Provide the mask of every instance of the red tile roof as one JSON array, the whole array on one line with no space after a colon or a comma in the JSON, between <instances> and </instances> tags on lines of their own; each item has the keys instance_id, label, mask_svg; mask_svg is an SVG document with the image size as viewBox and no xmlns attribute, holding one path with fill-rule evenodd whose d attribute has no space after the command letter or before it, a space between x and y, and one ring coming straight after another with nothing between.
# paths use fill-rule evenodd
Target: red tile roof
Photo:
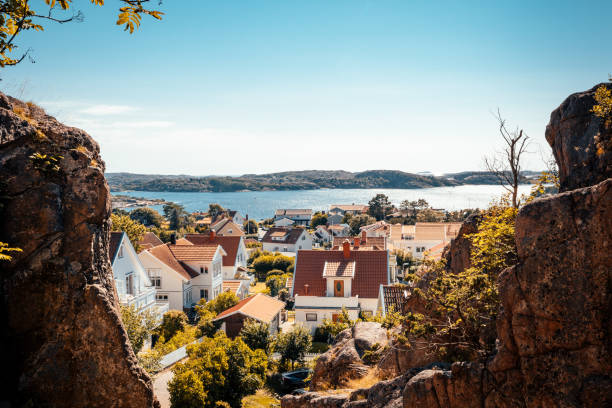
<instances>
[{"instance_id":1,"label":"red tile roof","mask_svg":"<svg viewBox=\"0 0 612 408\"><path fill-rule=\"evenodd\" d=\"M343 262L348 260L344 258L343 251L333 251L299 250L297 256L294 277L293 295L326 296L326 279L322 276L326 262ZM351 296L358 296L362 298L378 298L380 284L388 284L388 255L387 251L364 250L356 251L351 250L348 261L355 261L355 272L352 281L352 291ZM309 284L307 295L304 285Z\"/></svg>"},{"instance_id":2,"label":"red tile roof","mask_svg":"<svg viewBox=\"0 0 612 408\"><path fill-rule=\"evenodd\" d=\"M168 247L178 262L211 262L215 255L219 246L218 244L209 244L207 245L168 245Z\"/></svg>"},{"instance_id":3,"label":"red tile roof","mask_svg":"<svg viewBox=\"0 0 612 408\"><path fill-rule=\"evenodd\" d=\"M351 245L351 249L355 249L354 245L356 237L360 239L359 250L386 250L386 237L366 237L365 241L362 240L362 235L355 237L334 237L332 248L333 249L337 250L341 248L344 241L348 240Z\"/></svg>"},{"instance_id":4,"label":"red tile roof","mask_svg":"<svg viewBox=\"0 0 612 408\"><path fill-rule=\"evenodd\" d=\"M223 266L234 266L236 262L236 258L240 244L240 240L244 239L240 236L219 236L217 235L212 239L209 234L188 234L184 237L195 245L216 244L221 245L224 250L227 254L223 258Z\"/></svg>"},{"instance_id":5,"label":"red tile roof","mask_svg":"<svg viewBox=\"0 0 612 408\"><path fill-rule=\"evenodd\" d=\"M408 287L404 285L382 285L383 293L383 301L385 306L386 312L394 311L402 313L403 309L403 306L407 299L410 294Z\"/></svg>"},{"instance_id":6,"label":"red tile roof","mask_svg":"<svg viewBox=\"0 0 612 408\"><path fill-rule=\"evenodd\" d=\"M262 239L262 242L271 243L291 244L295 244L303 233L306 231L302 228L276 227L271 227L266 233ZM272 239L272 237L281 237L282 239L278 240Z\"/></svg>"},{"instance_id":7,"label":"red tile roof","mask_svg":"<svg viewBox=\"0 0 612 408\"><path fill-rule=\"evenodd\" d=\"M326 261L324 266L323 273L323 277L354 277L355 269L355 262L342 260L343 261Z\"/></svg>"},{"instance_id":8,"label":"red tile roof","mask_svg":"<svg viewBox=\"0 0 612 408\"><path fill-rule=\"evenodd\" d=\"M146 232L139 242L138 243L139 247L140 245L141 250L148 249L152 248L159 245L162 245L163 243L154 233L150 232Z\"/></svg>"},{"instance_id":9,"label":"red tile roof","mask_svg":"<svg viewBox=\"0 0 612 408\"><path fill-rule=\"evenodd\" d=\"M168 245L160 245L153 248L147 250L148 252L160 261L177 272L183 277L188 280L197 276L198 276L198 273L186 265L182 264L175 258L173 254L168 247Z\"/></svg>"},{"instance_id":10,"label":"red tile roof","mask_svg":"<svg viewBox=\"0 0 612 408\"><path fill-rule=\"evenodd\" d=\"M285 307L285 303L264 294L259 293L243 300L234 306L220 313L214 320L219 320L235 313L240 313L244 315L269 324L275 316Z\"/></svg>"}]
</instances>

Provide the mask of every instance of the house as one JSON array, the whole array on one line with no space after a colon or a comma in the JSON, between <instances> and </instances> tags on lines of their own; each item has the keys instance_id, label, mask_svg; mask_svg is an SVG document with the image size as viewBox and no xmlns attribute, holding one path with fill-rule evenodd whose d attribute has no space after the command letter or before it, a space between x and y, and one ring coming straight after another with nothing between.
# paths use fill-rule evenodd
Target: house
<instances>
[{"instance_id":1,"label":"house","mask_svg":"<svg viewBox=\"0 0 612 408\"><path fill-rule=\"evenodd\" d=\"M158 302L163 302L168 303L169 309L176 310L181 310L191 307L193 302L192 295L192 280L198 273L194 270L185 266L178 262L170 250L168 245L164 244L140 252L138 256L148 276L156 290L156 297Z\"/></svg>"},{"instance_id":2,"label":"house","mask_svg":"<svg viewBox=\"0 0 612 408\"><path fill-rule=\"evenodd\" d=\"M387 249L385 237L367 236L366 232L363 230L359 236L351 237L335 237L332 244L332 250L340 250L344 242L348 240L349 244L353 250L385 250Z\"/></svg>"},{"instance_id":3,"label":"house","mask_svg":"<svg viewBox=\"0 0 612 408\"><path fill-rule=\"evenodd\" d=\"M341 214L335 213L334 214L330 213L327 218L327 224L331 226L332 225L334 225L341 224L344 218L345 217Z\"/></svg>"},{"instance_id":4,"label":"house","mask_svg":"<svg viewBox=\"0 0 612 408\"><path fill-rule=\"evenodd\" d=\"M410 295L410 292L408 287L404 285L381 285L380 286L378 302L378 309L382 316L386 316L389 312L393 311L402 313L404 306Z\"/></svg>"},{"instance_id":5,"label":"house","mask_svg":"<svg viewBox=\"0 0 612 408\"><path fill-rule=\"evenodd\" d=\"M222 284L222 291L224 292L229 291L233 293L240 299L244 299L248 296L249 292L250 284L250 279L236 279L234 280L224 280Z\"/></svg>"},{"instance_id":6,"label":"house","mask_svg":"<svg viewBox=\"0 0 612 408\"><path fill-rule=\"evenodd\" d=\"M293 228L271 227L266 233L262 239L262 246L264 251L277 252L296 252L299 250L312 249L312 237L305 228Z\"/></svg>"},{"instance_id":7,"label":"house","mask_svg":"<svg viewBox=\"0 0 612 408\"><path fill-rule=\"evenodd\" d=\"M385 237L389 238L391 231L391 225L384 221L377 221L375 223L360 227L360 231L365 231L368 236L375 237Z\"/></svg>"},{"instance_id":8,"label":"house","mask_svg":"<svg viewBox=\"0 0 612 408\"><path fill-rule=\"evenodd\" d=\"M380 285L388 285L390 281L390 275L388 263L389 253L385 250L353 250L349 242L345 239L340 250L320 251L299 250L296 259L292 291L291 295L295 298L295 321L303 323L313 333L317 327L326 319L335 320L342 312L343 308L347 311L351 319L357 319L360 313L367 314L373 314L377 313Z\"/></svg>"},{"instance_id":9,"label":"house","mask_svg":"<svg viewBox=\"0 0 612 408\"><path fill-rule=\"evenodd\" d=\"M294 221L288 218L284 217L277 219L275 219L274 224L274 226L279 227L285 227L292 226L296 223Z\"/></svg>"},{"instance_id":10,"label":"house","mask_svg":"<svg viewBox=\"0 0 612 408\"><path fill-rule=\"evenodd\" d=\"M242 228L242 224L238 225L229 218L223 218L213 223L210 227L210 229L215 231L217 235L222 236L244 236L245 234Z\"/></svg>"},{"instance_id":11,"label":"house","mask_svg":"<svg viewBox=\"0 0 612 408\"><path fill-rule=\"evenodd\" d=\"M138 243L138 247L139 246L141 251L147 249L160 245L164 244L163 243L154 233L150 232L146 232Z\"/></svg>"},{"instance_id":12,"label":"house","mask_svg":"<svg viewBox=\"0 0 612 408\"><path fill-rule=\"evenodd\" d=\"M351 234L351 229L349 225L347 224L337 224L335 225L330 225L329 224L328 229L334 237L347 237Z\"/></svg>"},{"instance_id":13,"label":"house","mask_svg":"<svg viewBox=\"0 0 612 408\"><path fill-rule=\"evenodd\" d=\"M300 225L309 226L312 216L312 209L279 209L275 211L274 219L275 221L279 220L283 218L287 218L295 223L295 225Z\"/></svg>"},{"instance_id":14,"label":"house","mask_svg":"<svg viewBox=\"0 0 612 408\"><path fill-rule=\"evenodd\" d=\"M278 328L281 322L281 311L285 308L285 303L264 294L258 293L243 300L234 306L220 313L213 321L221 322L221 329L225 331L226 335L231 338L236 337L240 332L246 319L250 318L265 323L269 324L269 330L270 334L274 334L278 332Z\"/></svg>"},{"instance_id":15,"label":"house","mask_svg":"<svg viewBox=\"0 0 612 408\"><path fill-rule=\"evenodd\" d=\"M427 255L439 260L444 247L447 245L456 237L462 224L460 223L432 223L418 222L413 226L409 226L405 225L400 227L396 226L392 227L391 239L392 247L397 250L402 250L411 253L413 258L422 259Z\"/></svg>"},{"instance_id":16,"label":"house","mask_svg":"<svg viewBox=\"0 0 612 408\"><path fill-rule=\"evenodd\" d=\"M343 216L348 213L352 215L367 214L369 207L368 205L354 205L356 204L349 205L331 204L329 211L330 214L338 214Z\"/></svg>"},{"instance_id":17,"label":"house","mask_svg":"<svg viewBox=\"0 0 612 408\"><path fill-rule=\"evenodd\" d=\"M224 280L233 280L238 276L243 274L241 270L247 267L248 253L243 236L218 236L215 231L211 230L208 234L186 234L185 239L194 244L199 245L203 245L216 244L221 246L227 255L224 256L222 266Z\"/></svg>"},{"instance_id":18,"label":"house","mask_svg":"<svg viewBox=\"0 0 612 408\"><path fill-rule=\"evenodd\" d=\"M120 304L128 306L132 305L139 310L148 310L153 312L158 318L160 322L163 315L168 309L168 304L156 301L156 289L152 284L142 264L127 235L123 232L111 232L109 250L109 257L112 268L115 287Z\"/></svg>"},{"instance_id":19,"label":"house","mask_svg":"<svg viewBox=\"0 0 612 408\"><path fill-rule=\"evenodd\" d=\"M231 210L227 210L227 217L234 223L242 227L247 219L248 218L243 217L238 211Z\"/></svg>"},{"instance_id":20,"label":"house","mask_svg":"<svg viewBox=\"0 0 612 408\"><path fill-rule=\"evenodd\" d=\"M327 227L323 225L318 225L313 235L313 241L319 243L324 243L331 242L333 237L331 232L329 231Z\"/></svg>"},{"instance_id":21,"label":"house","mask_svg":"<svg viewBox=\"0 0 612 408\"><path fill-rule=\"evenodd\" d=\"M185 268L197 272L191 279L192 295L192 302L196 303L201 299L208 301L216 298L222 291L223 276L222 265L222 258L227 254L221 245L217 244L193 245L174 245L170 244L168 248L176 260Z\"/></svg>"}]
</instances>

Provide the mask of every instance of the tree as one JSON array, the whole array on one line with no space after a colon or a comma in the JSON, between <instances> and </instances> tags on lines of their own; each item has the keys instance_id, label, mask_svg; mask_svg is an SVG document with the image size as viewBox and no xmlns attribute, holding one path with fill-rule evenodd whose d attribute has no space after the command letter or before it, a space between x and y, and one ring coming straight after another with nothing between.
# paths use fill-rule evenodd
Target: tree
<instances>
[{"instance_id":1,"label":"tree","mask_svg":"<svg viewBox=\"0 0 612 408\"><path fill-rule=\"evenodd\" d=\"M111 214L112 231L121 232L125 232L127 235L132 245L137 252L139 249L139 242L142 238L146 232L146 227L143 225L133 220L129 216L121 215Z\"/></svg>"},{"instance_id":2,"label":"tree","mask_svg":"<svg viewBox=\"0 0 612 408\"><path fill-rule=\"evenodd\" d=\"M317 329L320 336L324 337L328 342L334 339L338 334L346 329L354 326L356 322L351 320L346 309L343 306L341 314L338 317L336 321L324 319L321 325Z\"/></svg>"},{"instance_id":3,"label":"tree","mask_svg":"<svg viewBox=\"0 0 612 408\"><path fill-rule=\"evenodd\" d=\"M224 213L225 209L220 205L215 203L211 203L210 205L209 203L209 208L208 215L212 218L210 219L214 221L216 217Z\"/></svg>"},{"instance_id":4,"label":"tree","mask_svg":"<svg viewBox=\"0 0 612 408\"><path fill-rule=\"evenodd\" d=\"M529 138L523 130L517 128L511 131L507 129L506 120L501 117L501 114L498 109L497 118L499 125L499 130L505 145L503 151L485 159L485 166L488 171L494 174L501 186L511 194L511 202L514 209L518 208L520 201L518 194L521 174L521 157L527 150Z\"/></svg>"},{"instance_id":5,"label":"tree","mask_svg":"<svg viewBox=\"0 0 612 408\"><path fill-rule=\"evenodd\" d=\"M294 264L294 259L290 257L280 254L281 255L276 255L274 258L273 264L273 268L276 269L283 271L287 271L290 266Z\"/></svg>"},{"instance_id":6,"label":"tree","mask_svg":"<svg viewBox=\"0 0 612 408\"><path fill-rule=\"evenodd\" d=\"M604 125L607 127L612 125L612 93L610 89L604 85L600 85L596 90L594 98L597 104L592 107L592 112L597 116L604 120ZM612 77L610 80L612 81Z\"/></svg>"},{"instance_id":7,"label":"tree","mask_svg":"<svg viewBox=\"0 0 612 408\"><path fill-rule=\"evenodd\" d=\"M127 306L121 305L120 309L122 321L135 354L139 353L143 346L145 341L149 338L154 329L157 325L157 319L154 313L149 310L138 310L134 305Z\"/></svg>"},{"instance_id":8,"label":"tree","mask_svg":"<svg viewBox=\"0 0 612 408\"><path fill-rule=\"evenodd\" d=\"M291 274L273 274L271 273L277 270L272 270L267 277L265 282L266 286L269 290L270 296L275 297L279 294L280 290L286 286L287 278L291 277ZM281 272L283 271L278 271Z\"/></svg>"},{"instance_id":9,"label":"tree","mask_svg":"<svg viewBox=\"0 0 612 408\"><path fill-rule=\"evenodd\" d=\"M416 218L416 222L442 222L445 217L445 213L442 211L437 211L433 209L429 208L425 208L417 213Z\"/></svg>"},{"instance_id":10,"label":"tree","mask_svg":"<svg viewBox=\"0 0 612 408\"><path fill-rule=\"evenodd\" d=\"M256 221L251 219L247 220L243 223L243 225L244 231L248 234L256 234L258 231L258 225Z\"/></svg>"},{"instance_id":11,"label":"tree","mask_svg":"<svg viewBox=\"0 0 612 408\"><path fill-rule=\"evenodd\" d=\"M214 299L210 301L205 303L203 307L199 302L197 309L198 310L204 309L212 312L216 315L238 304L240 300L233 292L229 291L225 291L220 294Z\"/></svg>"},{"instance_id":12,"label":"tree","mask_svg":"<svg viewBox=\"0 0 612 408\"><path fill-rule=\"evenodd\" d=\"M157 211L151 208L143 207L132 210L129 214L131 219L140 223L146 226L153 226L158 228L162 226L163 218Z\"/></svg>"},{"instance_id":13,"label":"tree","mask_svg":"<svg viewBox=\"0 0 612 408\"><path fill-rule=\"evenodd\" d=\"M383 220L386 216L392 209L392 205L387 196L383 194L378 194L370 200L368 204L369 206L368 213L372 216L378 220Z\"/></svg>"},{"instance_id":14,"label":"tree","mask_svg":"<svg viewBox=\"0 0 612 408\"><path fill-rule=\"evenodd\" d=\"M187 316L184 312L176 310L170 310L163 315L162 321L159 328L160 334L167 341L171 339L174 335L180 331L183 331L186 326L188 322Z\"/></svg>"},{"instance_id":15,"label":"tree","mask_svg":"<svg viewBox=\"0 0 612 408\"><path fill-rule=\"evenodd\" d=\"M313 216L311 220L311 228L315 228L320 225L326 225L328 220L328 218L327 214L323 214L319 212L318 212L313 215Z\"/></svg>"},{"instance_id":16,"label":"tree","mask_svg":"<svg viewBox=\"0 0 612 408\"><path fill-rule=\"evenodd\" d=\"M248 318L245 322L240 332L240 336L247 346L252 350L261 349L268 355L273 339L269 331L269 324Z\"/></svg>"},{"instance_id":17,"label":"tree","mask_svg":"<svg viewBox=\"0 0 612 408\"><path fill-rule=\"evenodd\" d=\"M175 203L170 203L163 206L163 211L166 218L169 222L170 229L177 230L189 224L189 214L185 210L183 206Z\"/></svg>"},{"instance_id":18,"label":"tree","mask_svg":"<svg viewBox=\"0 0 612 408\"><path fill-rule=\"evenodd\" d=\"M195 406L190 404L195 400L198 407L213 408L220 401L226 402L229 406L237 408L241 406L241 401L244 396L254 393L263 383L267 366L267 356L263 350L251 350L239 337L234 340L229 339L220 331L214 338L204 338L201 343L197 343L187 348L188 358L185 363L178 363L173 370L174 376L168 386L171 399L172 407Z\"/></svg>"},{"instance_id":19,"label":"tree","mask_svg":"<svg viewBox=\"0 0 612 408\"><path fill-rule=\"evenodd\" d=\"M377 220L370 215L364 214L360 214L362 215L357 215L350 218L349 223L350 228L353 235L358 235L360 232L360 228L367 225L373 224Z\"/></svg>"},{"instance_id":20,"label":"tree","mask_svg":"<svg viewBox=\"0 0 612 408\"><path fill-rule=\"evenodd\" d=\"M278 334L274 347L275 351L281 355L281 362L284 363L291 360L291 367L293 370L296 362L303 362L305 355L312 345L312 338L309 333L308 329L303 326L295 326L292 331Z\"/></svg>"},{"instance_id":21,"label":"tree","mask_svg":"<svg viewBox=\"0 0 612 408\"><path fill-rule=\"evenodd\" d=\"M272 255L261 255L254 260L252 264L253 268L254 268L256 273L259 280L265 279L267 272L274 269L274 265L275 257Z\"/></svg>"},{"instance_id":22,"label":"tree","mask_svg":"<svg viewBox=\"0 0 612 408\"><path fill-rule=\"evenodd\" d=\"M33 8L30 0L0 0L0 67L13 66L24 60L29 53L29 49L24 52L14 56L18 48L16 42L22 32L31 30L40 32L44 30L42 22L54 22L62 24L74 21L83 21L83 16L81 12L70 15L68 11L73 0L44 0L46 5L37 5ZM119 10L117 25L124 26L125 30L131 33L139 27L142 15L149 15L160 20L163 14L159 11L151 10L143 6L151 0L120 0L122 4ZM104 0L90 0L91 3L100 6L104 5Z\"/></svg>"}]
</instances>

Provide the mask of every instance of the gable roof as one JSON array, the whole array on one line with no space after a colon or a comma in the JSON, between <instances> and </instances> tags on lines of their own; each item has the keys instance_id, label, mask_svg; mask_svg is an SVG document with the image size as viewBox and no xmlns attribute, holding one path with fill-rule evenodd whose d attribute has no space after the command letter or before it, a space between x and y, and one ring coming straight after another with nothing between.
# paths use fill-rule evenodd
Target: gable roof
<instances>
[{"instance_id":1,"label":"gable roof","mask_svg":"<svg viewBox=\"0 0 612 408\"><path fill-rule=\"evenodd\" d=\"M215 237L211 238L210 234L185 234L185 239L196 245L216 244L221 245L226 253L223 257L223 266L234 266L236 262L236 258L240 245L240 243L243 238L240 236L221 236L215 235Z\"/></svg>"},{"instance_id":2,"label":"gable roof","mask_svg":"<svg viewBox=\"0 0 612 408\"><path fill-rule=\"evenodd\" d=\"M275 212L275 217L284 216L288 217L302 215L306 216L311 216L312 214L312 209L277 209Z\"/></svg>"},{"instance_id":3,"label":"gable roof","mask_svg":"<svg viewBox=\"0 0 612 408\"><path fill-rule=\"evenodd\" d=\"M174 256L167 245L160 245L147 250L147 252L169 267L175 271L180 275L187 280L189 280L197 276L198 273L186 265L180 263Z\"/></svg>"},{"instance_id":4,"label":"gable roof","mask_svg":"<svg viewBox=\"0 0 612 408\"><path fill-rule=\"evenodd\" d=\"M109 258L112 266L112 264L113 264L117 254L121 242L123 238L124 232L111 232L110 236L109 247Z\"/></svg>"},{"instance_id":5,"label":"gable roof","mask_svg":"<svg viewBox=\"0 0 612 408\"><path fill-rule=\"evenodd\" d=\"M242 285L242 281L240 280L224 280L222 283L222 289L225 293L225 291L230 291L235 294L238 295L238 291Z\"/></svg>"},{"instance_id":6,"label":"gable roof","mask_svg":"<svg viewBox=\"0 0 612 408\"><path fill-rule=\"evenodd\" d=\"M252 318L269 324L275 316L285 307L285 303L281 301L261 293L258 293L243 300L234 306L220 313L213 321L220 320L230 316L234 314L239 313Z\"/></svg>"},{"instance_id":7,"label":"gable roof","mask_svg":"<svg viewBox=\"0 0 612 408\"><path fill-rule=\"evenodd\" d=\"M210 228L215 231L218 235L229 236L242 236L246 234L242 231L242 227L235 223L231 219L225 218L210 226Z\"/></svg>"},{"instance_id":8,"label":"gable roof","mask_svg":"<svg viewBox=\"0 0 612 408\"><path fill-rule=\"evenodd\" d=\"M415 225L415 240L449 240L456 237L458 233L458 231L462 224L460 223L431 223L417 222Z\"/></svg>"},{"instance_id":9,"label":"gable roof","mask_svg":"<svg viewBox=\"0 0 612 408\"><path fill-rule=\"evenodd\" d=\"M343 261L326 261L324 265L323 272L322 276L326 278L329 277L354 277L355 271L355 261L341 260Z\"/></svg>"},{"instance_id":10,"label":"gable roof","mask_svg":"<svg viewBox=\"0 0 612 408\"><path fill-rule=\"evenodd\" d=\"M351 245L352 250L386 250L386 237L376 237L366 236L365 242L363 239L363 235L360 236L352 237L334 237L332 245L332 249L338 250L341 248L344 241L348 240ZM356 238L359 238L360 242L358 247L354 246Z\"/></svg>"},{"instance_id":11,"label":"gable roof","mask_svg":"<svg viewBox=\"0 0 612 408\"><path fill-rule=\"evenodd\" d=\"M369 207L368 205L356 205L354 204L350 205L334 204L330 206L330 211L336 208L337 208L343 211L352 211L363 212L367 212L367 211Z\"/></svg>"},{"instance_id":12,"label":"gable roof","mask_svg":"<svg viewBox=\"0 0 612 408\"><path fill-rule=\"evenodd\" d=\"M298 241L300 237L306 230L302 228L276 227L270 227L262 239L262 242L271 243L275 243L294 244ZM279 237L283 239L272 239L272 237Z\"/></svg>"},{"instance_id":13,"label":"gable roof","mask_svg":"<svg viewBox=\"0 0 612 408\"><path fill-rule=\"evenodd\" d=\"M378 298L380 284L388 284L388 252L381 250L370 250L350 251L349 258L345 259L342 251L334 250L327 251L307 250L299 250L297 256L293 284L293 295L306 296L304 285L308 285L308 296L326 296L326 279L322 276L327 262L341 262L354 261L354 277L352 281L352 297L357 295L361 298Z\"/></svg>"},{"instance_id":14,"label":"gable roof","mask_svg":"<svg viewBox=\"0 0 612 408\"><path fill-rule=\"evenodd\" d=\"M193 243L184 238L179 238L181 239L176 240L176 245L193 245Z\"/></svg>"},{"instance_id":15,"label":"gable roof","mask_svg":"<svg viewBox=\"0 0 612 408\"><path fill-rule=\"evenodd\" d=\"M151 232L146 232L138 243L139 247L140 245L141 250L149 249L159 245L162 245L163 243L158 236Z\"/></svg>"},{"instance_id":16,"label":"gable roof","mask_svg":"<svg viewBox=\"0 0 612 408\"><path fill-rule=\"evenodd\" d=\"M196 245L190 244L192 245L168 245L168 247L178 262L212 262L216 253L220 246L218 244ZM222 254L224 252L221 247Z\"/></svg>"},{"instance_id":17,"label":"gable roof","mask_svg":"<svg viewBox=\"0 0 612 408\"><path fill-rule=\"evenodd\" d=\"M383 307L386 313L392 310L396 312L402 312L404 303L407 301L410 292L407 286L395 285L381 285Z\"/></svg>"}]
</instances>

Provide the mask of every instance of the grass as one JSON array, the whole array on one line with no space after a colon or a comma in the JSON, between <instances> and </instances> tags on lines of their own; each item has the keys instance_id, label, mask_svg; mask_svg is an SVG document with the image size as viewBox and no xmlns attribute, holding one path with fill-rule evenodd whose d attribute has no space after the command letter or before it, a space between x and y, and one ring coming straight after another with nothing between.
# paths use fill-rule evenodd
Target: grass
<instances>
[{"instance_id":1,"label":"grass","mask_svg":"<svg viewBox=\"0 0 612 408\"><path fill-rule=\"evenodd\" d=\"M244 397L242 401L242 408L265 408L280 407L280 401L274 397L270 395L267 391L261 389L256 392L256 394Z\"/></svg>"},{"instance_id":2,"label":"grass","mask_svg":"<svg viewBox=\"0 0 612 408\"><path fill-rule=\"evenodd\" d=\"M383 380L383 378L379 374L378 370L374 368L369 371L367 375L361 378L349 380L347 385L345 388L353 389L368 388L372 387L375 384Z\"/></svg>"}]
</instances>

